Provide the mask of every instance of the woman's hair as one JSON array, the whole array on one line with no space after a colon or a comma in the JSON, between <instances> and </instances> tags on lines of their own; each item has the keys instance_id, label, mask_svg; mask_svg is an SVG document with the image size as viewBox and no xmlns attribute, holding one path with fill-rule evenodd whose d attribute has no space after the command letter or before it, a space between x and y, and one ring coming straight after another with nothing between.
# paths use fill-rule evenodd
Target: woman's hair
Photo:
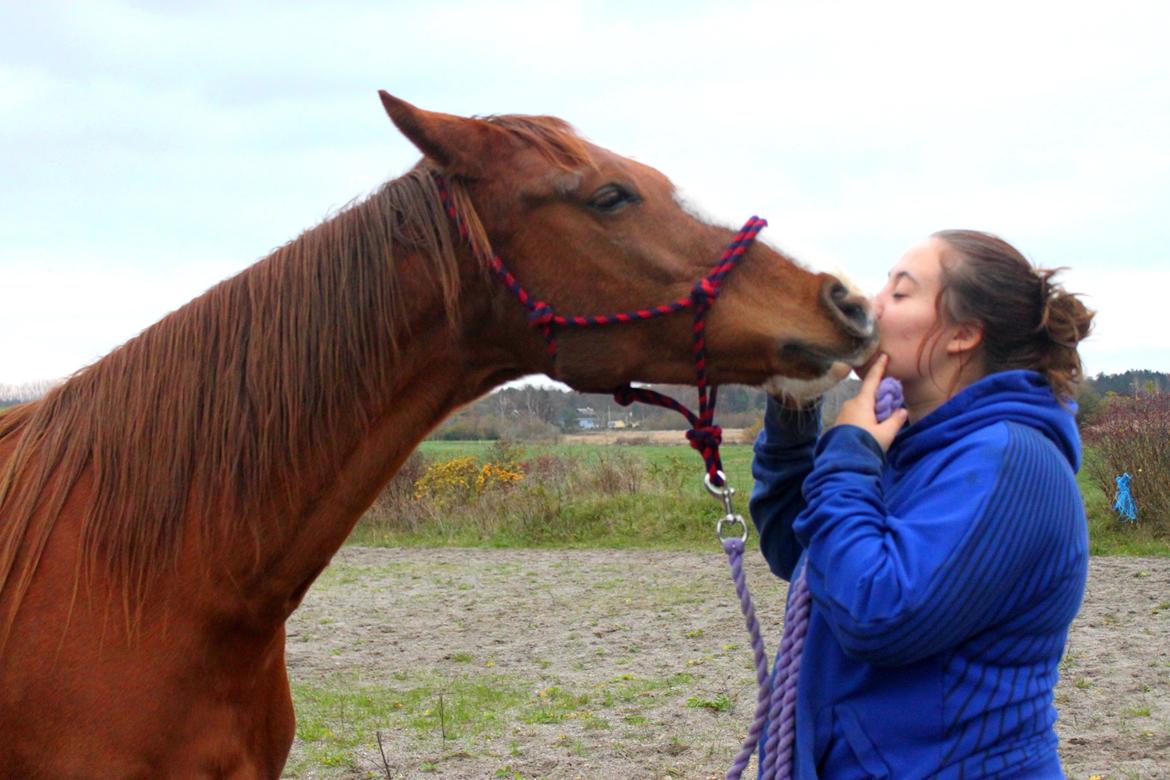
<instances>
[{"instance_id":1,"label":"woman's hair","mask_svg":"<svg viewBox=\"0 0 1170 780\"><path fill-rule=\"evenodd\" d=\"M1031 369L1044 375L1058 398L1069 399L1075 396L1077 383L1082 379L1082 366L1076 345L1090 333L1095 313L1052 279L1061 269L1035 269L1017 249L997 236L973 230L945 230L934 233L932 237L943 241L941 288L938 311L954 323L977 321L982 325L984 368L989 373L1013 369Z\"/></svg>"}]
</instances>

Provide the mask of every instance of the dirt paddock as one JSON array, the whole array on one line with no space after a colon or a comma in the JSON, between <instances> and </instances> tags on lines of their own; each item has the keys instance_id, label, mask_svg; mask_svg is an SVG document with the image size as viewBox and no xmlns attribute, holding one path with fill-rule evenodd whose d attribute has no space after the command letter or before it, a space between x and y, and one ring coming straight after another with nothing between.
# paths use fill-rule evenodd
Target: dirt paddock
<instances>
[{"instance_id":1,"label":"dirt paddock","mask_svg":"<svg viewBox=\"0 0 1170 780\"><path fill-rule=\"evenodd\" d=\"M751 718L755 692L750 649L722 553L388 549L345 548L289 622L288 663L294 688L330 689L346 686L389 692L388 716L354 737L358 744L340 764L313 764L311 745L295 743L286 777L521 778L722 778ZM1057 695L1062 759L1071 778L1170 778L1170 559L1098 558L1092 561L1086 600L1071 633ZM433 713L441 693L451 713L472 685L484 681L512 692L497 705L482 705L476 725L441 734ZM751 560L748 575L769 647L779 639L784 589L759 560Z\"/></svg>"}]
</instances>

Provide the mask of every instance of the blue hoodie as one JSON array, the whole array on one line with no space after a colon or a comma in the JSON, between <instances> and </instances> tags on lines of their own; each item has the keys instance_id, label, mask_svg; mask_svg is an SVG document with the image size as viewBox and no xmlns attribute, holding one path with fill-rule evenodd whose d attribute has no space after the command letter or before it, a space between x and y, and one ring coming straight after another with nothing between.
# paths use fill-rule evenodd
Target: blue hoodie
<instances>
[{"instance_id":1,"label":"blue hoodie","mask_svg":"<svg viewBox=\"0 0 1170 780\"><path fill-rule=\"evenodd\" d=\"M1041 374L1012 370L989 376L966 388L922 420L901 430L885 457L870 433L846 424L819 436L819 411L792 413L771 402L755 450L751 511L766 559L776 575L789 580L804 555L812 606L798 686L795 757L795 778L1064 778L1057 752L1053 692L1069 626L1082 601L1088 562L1087 524L1074 473L1080 464L1080 444L1072 410L1058 402Z\"/></svg>"}]
</instances>

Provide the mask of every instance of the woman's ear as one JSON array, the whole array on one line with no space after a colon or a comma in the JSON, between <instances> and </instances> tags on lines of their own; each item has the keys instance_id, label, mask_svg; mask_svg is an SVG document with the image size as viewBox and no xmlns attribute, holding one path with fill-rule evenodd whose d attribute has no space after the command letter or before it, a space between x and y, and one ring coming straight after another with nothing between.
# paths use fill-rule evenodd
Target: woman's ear
<instances>
[{"instance_id":1,"label":"woman's ear","mask_svg":"<svg viewBox=\"0 0 1170 780\"><path fill-rule=\"evenodd\" d=\"M946 348L948 354L959 354L972 351L979 347L983 340L983 324L977 321L971 321L957 326Z\"/></svg>"}]
</instances>

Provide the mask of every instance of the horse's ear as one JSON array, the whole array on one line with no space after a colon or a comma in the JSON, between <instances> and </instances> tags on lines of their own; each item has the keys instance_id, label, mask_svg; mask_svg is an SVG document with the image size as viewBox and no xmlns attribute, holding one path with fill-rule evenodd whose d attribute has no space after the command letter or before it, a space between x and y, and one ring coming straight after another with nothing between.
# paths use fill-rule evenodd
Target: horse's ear
<instances>
[{"instance_id":1,"label":"horse's ear","mask_svg":"<svg viewBox=\"0 0 1170 780\"><path fill-rule=\"evenodd\" d=\"M424 155L434 160L450 173L476 177L482 174L482 160L491 158L491 147L497 136L496 129L485 121L423 110L380 89L379 94L385 110L394 124Z\"/></svg>"}]
</instances>

